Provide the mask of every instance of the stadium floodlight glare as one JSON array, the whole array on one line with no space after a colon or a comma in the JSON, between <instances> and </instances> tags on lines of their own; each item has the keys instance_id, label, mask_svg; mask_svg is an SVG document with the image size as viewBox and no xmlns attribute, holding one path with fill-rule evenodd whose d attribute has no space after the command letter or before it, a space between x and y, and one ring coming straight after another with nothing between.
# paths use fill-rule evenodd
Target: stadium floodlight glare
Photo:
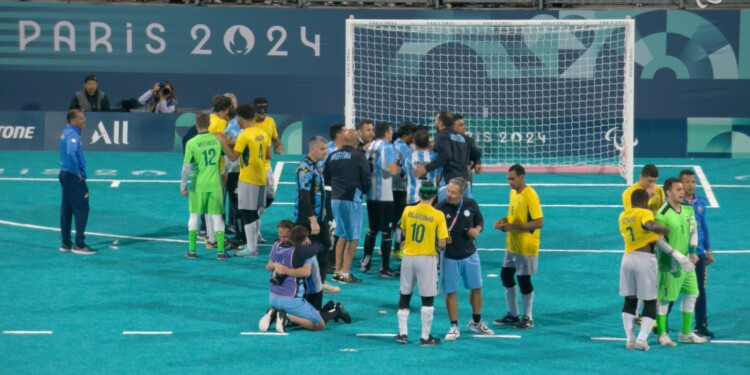
<instances>
[{"instance_id":1,"label":"stadium floodlight glare","mask_svg":"<svg viewBox=\"0 0 750 375\"><path fill-rule=\"evenodd\" d=\"M545 19L521 20L369 20L349 19L346 23L346 101L345 106L346 124L351 127L360 119L389 122L394 126L405 120L430 126L438 111L444 110L463 115L469 133L482 151L484 168L505 171L510 164L521 163L531 172L560 173L620 173L630 185L633 181L633 134L634 20L567 20Z\"/></svg>"}]
</instances>

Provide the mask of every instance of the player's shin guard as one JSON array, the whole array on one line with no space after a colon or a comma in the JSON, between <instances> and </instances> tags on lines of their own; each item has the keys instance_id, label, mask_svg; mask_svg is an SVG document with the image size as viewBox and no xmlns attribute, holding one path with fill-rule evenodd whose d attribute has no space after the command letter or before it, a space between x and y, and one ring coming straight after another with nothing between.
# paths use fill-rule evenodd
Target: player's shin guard
<instances>
[{"instance_id":1,"label":"player's shin guard","mask_svg":"<svg viewBox=\"0 0 750 375\"><path fill-rule=\"evenodd\" d=\"M189 252L194 253L196 249L197 238L199 226L199 214L193 214L191 213L189 217L188 227L189 233Z\"/></svg>"},{"instance_id":2,"label":"player's shin guard","mask_svg":"<svg viewBox=\"0 0 750 375\"><path fill-rule=\"evenodd\" d=\"M386 270L390 270L390 257L392 245L392 240L390 236L386 236L384 235L381 242L381 246L382 264L381 269Z\"/></svg>"},{"instance_id":3,"label":"player's shin guard","mask_svg":"<svg viewBox=\"0 0 750 375\"><path fill-rule=\"evenodd\" d=\"M682 297L681 307L682 315L682 327L681 334L687 334L691 332L691 326L693 319L693 314L695 305L698 295L690 295Z\"/></svg>"},{"instance_id":4,"label":"player's shin guard","mask_svg":"<svg viewBox=\"0 0 750 375\"><path fill-rule=\"evenodd\" d=\"M423 306L421 309L421 313L422 329L421 338L425 340L429 339L434 312L434 306Z\"/></svg>"},{"instance_id":5,"label":"player's shin guard","mask_svg":"<svg viewBox=\"0 0 750 375\"><path fill-rule=\"evenodd\" d=\"M657 303L657 315L656 319L657 325L657 335L661 335L666 333L667 321L667 315L669 307L669 302L659 301ZM643 322L642 325L643 327Z\"/></svg>"},{"instance_id":6,"label":"player's shin guard","mask_svg":"<svg viewBox=\"0 0 750 375\"><path fill-rule=\"evenodd\" d=\"M399 309L397 313L398 318L399 332L400 335L407 335L408 333L408 325L409 311L408 307L404 309L400 308Z\"/></svg>"},{"instance_id":7,"label":"player's shin guard","mask_svg":"<svg viewBox=\"0 0 750 375\"><path fill-rule=\"evenodd\" d=\"M364 245L364 255L367 256L372 256L374 250L376 239L376 235L378 234L369 230L368 231L365 236Z\"/></svg>"}]
</instances>

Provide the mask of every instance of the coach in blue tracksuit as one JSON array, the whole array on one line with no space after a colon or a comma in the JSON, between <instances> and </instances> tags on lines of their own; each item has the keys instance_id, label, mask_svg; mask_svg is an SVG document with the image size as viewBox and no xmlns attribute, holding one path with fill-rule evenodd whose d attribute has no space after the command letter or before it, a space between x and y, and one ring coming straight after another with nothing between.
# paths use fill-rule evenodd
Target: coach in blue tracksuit
<instances>
[{"instance_id":1,"label":"coach in blue tracksuit","mask_svg":"<svg viewBox=\"0 0 750 375\"><path fill-rule=\"evenodd\" d=\"M62 189L62 199L60 217L60 222L62 238L62 244L59 249L62 252L71 252L81 255L92 255L97 252L85 244L85 232L89 211L89 192L86 182L86 163L81 142L80 134L85 125L84 113L77 109L71 109L66 116L68 124L62 133L59 144L60 154L60 166L59 179ZM76 229L75 244L71 238L72 218L75 217Z\"/></svg>"}]
</instances>

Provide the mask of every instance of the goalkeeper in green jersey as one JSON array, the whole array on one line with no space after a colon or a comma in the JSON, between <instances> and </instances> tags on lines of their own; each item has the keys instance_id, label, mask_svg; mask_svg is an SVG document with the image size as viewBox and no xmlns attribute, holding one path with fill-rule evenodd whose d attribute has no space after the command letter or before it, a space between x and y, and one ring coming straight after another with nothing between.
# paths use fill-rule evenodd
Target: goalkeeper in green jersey
<instances>
[{"instance_id":1,"label":"goalkeeper in green jersey","mask_svg":"<svg viewBox=\"0 0 750 375\"><path fill-rule=\"evenodd\" d=\"M690 205L683 205L684 191L681 181L675 178L668 178L663 185L667 196L667 202L658 209L655 218L657 222L669 229L669 235L665 237L672 251L662 251L657 254L658 263L657 320L657 341L664 346L676 346L666 332L667 315L670 302L675 302L681 294L682 327L678 338L681 343L706 343L705 339L692 332L691 327L695 303L699 293L694 265L698 260L696 253L697 240L696 223L693 210Z\"/></svg>"},{"instance_id":2,"label":"goalkeeper in green jersey","mask_svg":"<svg viewBox=\"0 0 750 375\"><path fill-rule=\"evenodd\" d=\"M220 175L219 162L222 157L222 145L215 135L208 132L210 120L206 114L200 114L195 118L198 135L187 142L182 170L180 190L184 196L189 196L189 209L190 215L188 224L189 236L189 250L184 255L190 259L196 258L196 246L199 215L207 214L207 229L214 232L218 248L218 260L224 260L228 258L224 248L224 226L223 213L224 205ZM189 188L187 183L190 176L191 168L193 172Z\"/></svg>"}]
</instances>

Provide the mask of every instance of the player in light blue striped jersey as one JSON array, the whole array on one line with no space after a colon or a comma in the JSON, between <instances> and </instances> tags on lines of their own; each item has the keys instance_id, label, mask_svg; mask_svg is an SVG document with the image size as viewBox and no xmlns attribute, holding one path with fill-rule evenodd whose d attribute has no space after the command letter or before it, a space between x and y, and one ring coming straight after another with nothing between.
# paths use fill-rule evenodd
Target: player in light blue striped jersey
<instances>
[{"instance_id":1,"label":"player in light blue striped jersey","mask_svg":"<svg viewBox=\"0 0 750 375\"><path fill-rule=\"evenodd\" d=\"M394 233L395 245L393 249L393 256L398 259L402 259L401 246L401 231L398 224L400 220L407 203L406 180L406 172L402 167L402 171L398 176L394 176L393 188L394 202L394 223L396 223ZM403 165L403 160L410 158L412 150L411 145L413 142L413 138L416 125L410 122L404 122L399 127L397 131L394 135L395 140L393 142L399 166Z\"/></svg>"},{"instance_id":2,"label":"player in light blue striped jersey","mask_svg":"<svg viewBox=\"0 0 750 375\"><path fill-rule=\"evenodd\" d=\"M393 131L389 123L385 122L377 122L375 129L375 138L366 149L366 157L370 162L372 173L372 188L368 191L367 202L369 228L365 238L364 247L364 257L361 263L361 272L369 272L377 234L382 232L381 247L382 262L379 276L389 278L395 276L395 272L391 270L389 264L392 245L392 234L394 219L393 177L399 175L401 171L393 144L391 142Z\"/></svg>"},{"instance_id":3,"label":"player in light blue striped jersey","mask_svg":"<svg viewBox=\"0 0 750 375\"><path fill-rule=\"evenodd\" d=\"M423 166L428 164L437 157L437 153L429 149L429 134L426 128L422 128L415 131L414 136L414 149L407 159L402 159L402 167L406 170L407 180L407 204L411 205L419 203L420 199L418 195L419 189L421 185L424 181L430 181L437 186L442 173L442 168L436 169L419 178L414 176L414 171L417 166Z\"/></svg>"}]
</instances>

